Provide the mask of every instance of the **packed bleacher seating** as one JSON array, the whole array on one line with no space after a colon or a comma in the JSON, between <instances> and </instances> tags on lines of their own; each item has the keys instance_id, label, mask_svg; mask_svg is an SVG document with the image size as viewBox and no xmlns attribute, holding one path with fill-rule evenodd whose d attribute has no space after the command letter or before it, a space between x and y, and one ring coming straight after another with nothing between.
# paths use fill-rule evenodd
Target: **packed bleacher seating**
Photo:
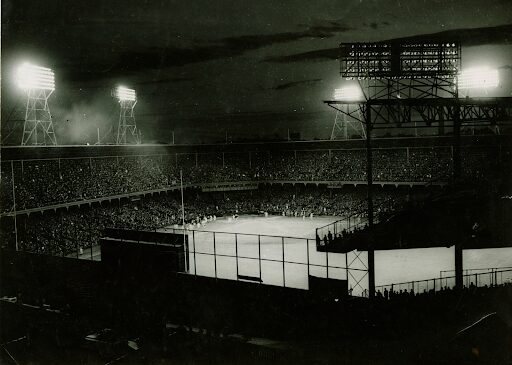
<instances>
[{"instance_id":1,"label":"packed bleacher seating","mask_svg":"<svg viewBox=\"0 0 512 365\"><path fill-rule=\"evenodd\" d=\"M124 202L72 208L68 210L47 211L42 214L23 215L18 218L18 247L23 250L56 255L64 255L74 254L98 242L99 235L105 227L110 227L152 230L174 225L182 225L181 200L179 194L171 194L165 196L157 195L134 201L128 200ZM300 189L285 187L274 187L268 186L255 191L243 191L203 193L198 190L187 191L185 203L185 223L196 224L208 216L221 216L237 214L260 214L265 212L269 214L291 216L337 216L342 217L359 215L364 217L366 200L364 189L355 189L351 191L333 193L325 189L313 187ZM382 190L377 193L377 200L401 202L404 194ZM3 227L2 231L4 244L13 243L14 237L13 225Z\"/></svg>"},{"instance_id":2,"label":"packed bleacher seating","mask_svg":"<svg viewBox=\"0 0 512 365\"><path fill-rule=\"evenodd\" d=\"M144 156L124 156L16 161L12 163L2 162L1 196L0 207L1 212L14 211L13 189L16 193L16 210L21 210L123 194L162 189L178 185L180 181L180 170L182 170L184 184L198 184L218 182L261 181L364 181L366 177L366 158L363 149L325 151L321 150L242 153L180 154ZM374 181L391 182L425 182L449 180L452 169L451 151L448 147L433 148L408 148L376 149L373 153L373 169ZM484 149L462 151L463 171L467 177L485 178L497 165L497 158L494 152ZM14 170L14 185L11 170Z\"/></svg>"}]
</instances>

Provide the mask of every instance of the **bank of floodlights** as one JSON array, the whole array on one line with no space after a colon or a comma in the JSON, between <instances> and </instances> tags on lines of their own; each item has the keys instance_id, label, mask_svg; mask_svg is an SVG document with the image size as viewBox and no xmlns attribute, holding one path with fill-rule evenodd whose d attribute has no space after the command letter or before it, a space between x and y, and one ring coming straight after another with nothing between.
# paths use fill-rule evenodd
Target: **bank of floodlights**
<instances>
[{"instance_id":1,"label":"bank of floodlights","mask_svg":"<svg viewBox=\"0 0 512 365\"><path fill-rule=\"evenodd\" d=\"M51 69L44 67L37 66L29 63L24 63L17 69L17 82L19 87L25 91L30 90L45 90L54 91L55 89L54 73Z\"/></svg>"},{"instance_id":2,"label":"bank of floodlights","mask_svg":"<svg viewBox=\"0 0 512 365\"><path fill-rule=\"evenodd\" d=\"M112 90L112 96L117 99L120 105L120 111L116 142L118 144L136 143L137 144L141 143L140 134L137 129L134 112L134 108L137 102L137 99L135 90L122 86L118 86Z\"/></svg>"},{"instance_id":3,"label":"bank of floodlights","mask_svg":"<svg viewBox=\"0 0 512 365\"><path fill-rule=\"evenodd\" d=\"M351 85L335 89L333 97L334 97L334 100L341 101L351 101L355 102L364 100L364 96L361 89L358 85Z\"/></svg>"},{"instance_id":4,"label":"bank of floodlights","mask_svg":"<svg viewBox=\"0 0 512 365\"><path fill-rule=\"evenodd\" d=\"M136 94L135 90L127 88L122 86L117 86L113 91L113 96L119 100L120 101L136 101Z\"/></svg>"},{"instance_id":5,"label":"bank of floodlights","mask_svg":"<svg viewBox=\"0 0 512 365\"><path fill-rule=\"evenodd\" d=\"M55 89L55 85L54 72L49 68L39 66L26 62L16 69L16 82L19 88L23 90L27 95L26 109L23 134L21 145L57 145L52 119L48 103L48 99Z\"/></svg>"},{"instance_id":6,"label":"bank of floodlights","mask_svg":"<svg viewBox=\"0 0 512 365\"><path fill-rule=\"evenodd\" d=\"M485 67L479 67L465 70L460 72L457 79L458 88L463 90L465 89L486 88L490 88L497 87L499 83L498 71L496 69L492 69Z\"/></svg>"}]
</instances>

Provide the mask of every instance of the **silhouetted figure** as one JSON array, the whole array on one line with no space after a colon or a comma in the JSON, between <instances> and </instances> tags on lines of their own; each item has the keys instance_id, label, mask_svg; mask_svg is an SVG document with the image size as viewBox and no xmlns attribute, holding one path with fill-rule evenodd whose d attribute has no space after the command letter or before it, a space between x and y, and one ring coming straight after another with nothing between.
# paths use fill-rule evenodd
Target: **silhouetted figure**
<instances>
[{"instance_id":1,"label":"silhouetted figure","mask_svg":"<svg viewBox=\"0 0 512 365\"><path fill-rule=\"evenodd\" d=\"M328 232L328 241L330 244L333 240L333 236L330 230Z\"/></svg>"}]
</instances>

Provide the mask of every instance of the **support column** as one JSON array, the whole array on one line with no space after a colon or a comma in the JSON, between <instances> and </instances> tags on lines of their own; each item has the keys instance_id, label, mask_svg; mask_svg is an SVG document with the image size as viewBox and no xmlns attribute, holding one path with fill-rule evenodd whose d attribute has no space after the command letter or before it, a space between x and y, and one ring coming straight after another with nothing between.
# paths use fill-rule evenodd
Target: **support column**
<instances>
[{"instance_id":1,"label":"support column","mask_svg":"<svg viewBox=\"0 0 512 365\"><path fill-rule=\"evenodd\" d=\"M367 175L367 199L368 221L368 228L371 232L373 228L373 171L373 163L371 141L372 125L371 108L370 101L366 101L366 113L365 117L366 125L366 141L367 163L366 169ZM369 298L375 298L375 266L373 240L372 234L370 234L370 244L368 248L368 268Z\"/></svg>"},{"instance_id":2,"label":"support column","mask_svg":"<svg viewBox=\"0 0 512 365\"><path fill-rule=\"evenodd\" d=\"M14 216L13 217L14 223L15 243L15 248L17 252L19 250L18 237L17 222L16 201L15 177L14 172L14 161L11 160L11 177L13 201L13 212Z\"/></svg>"},{"instance_id":3,"label":"support column","mask_svg":"<svg viewBox=\"0 0 512 365\"><path fill-rule=\"evenodd\" d=\"M445 132L445 127L444 118L445 114L444 111L444 107L439 107L438 112L439 112L439 116L438 135L440 136L444 136Z\"/></svg>"},{"instance_id":4,"label":"support column","mask_svg":"<svg viewBox=\"0 0 512 365\"><path fill-rule=\"evenodd\" d=\"M455 245L455 288L458 289L462 289L464 284L463 283L463 252L462 245L459 241Z\"/></svg>"},{"instance_id":5,"label":"support column","mask_svg":"<svg viewBox=\"0 0 512 365\"><path fill-rule=\"evenodd\" d=\"M461 153L460 149L461 129L460 112L460 108L458 104L454 108L454 115L453 138L452 146L453 150L453 179L455 184L461 177Z\"/></svg>"},{"instance_id":6,"label":"support column","mask_svg":"<svg viewBox=\"0 0 512 365\"><path fill-rule=\"evenodd\" d=\"M454 116L453 139L453 182L456 187L461 177L461 157L460 144L461 134L460 106L457 99L456 104L454 107ZM456 231L455 254L455 285L456 289L462 289L464 284L463 283L463 250L462 245L463 235L461 227L461 218L459 213L455 218ZM456 93L456 99L458 97L458 93Z\"/></svg>"}]
</instances>

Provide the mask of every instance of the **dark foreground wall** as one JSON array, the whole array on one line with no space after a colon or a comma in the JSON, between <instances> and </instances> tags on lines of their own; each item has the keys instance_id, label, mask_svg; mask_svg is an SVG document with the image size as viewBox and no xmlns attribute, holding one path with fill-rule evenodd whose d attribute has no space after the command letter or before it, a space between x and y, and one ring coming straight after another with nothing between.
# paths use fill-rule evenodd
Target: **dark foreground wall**
<instances>
[{"instance_id":1,"label":"dark foreground wall","mask_svg":"<svg viewBox=\"0 0 512 365\"><path fill-rule=\"evenodd\" d=\"M323 341L338 339L359 339L364 342L382 339L397 341L418 341L424 346L436 346L460 338L458 331L474 323L485 314L496 313L494 320L500 323L500 331L509 331L512 326L512 286L474 293L468 291L392 301L371 301L361 298L347 298L336 301L302 290L202 277L170 272L162 273L157 280L153 274L150 286L141 278L135 278L125 271L121 275L105 268L104 263L2 250L1 255L1 295L16 296L33 307L22 306L20 302L8 306L16 308L17 315L2 311L2 328L14 328L23 332L28 326L51 328L61 325L69 335L79 337L96 330L107 327L138 336L145 333L160 333L167 323L184 324L206 329L213 333L238 333L291 340L305 339ZM43 301L54 309L60 309L60 314L40 309Z\"/></svg>"},{"instance_id":2,"label":"dark foreground wall","mask_svg":"<svg viewBox=\"0 0 512 365\"><path fill-rule=\"evenodd\" d=\"M111 260L107 262L98 262L3 250L1 255L2 295L21 297L22 302L39 305L43 303L78 316L85 315L108 322L108 326L117 326L136 331L141 328L160 327L167 322L191 325L226 333L249 333L263 335L296 335L301 332L298 328L321 325L315 318L322 313L322 306L331 304L324 302L323 296L317 291L311 294L307 291L238 281L225 280L188 275L160 265L151 268L146 265L138 266L137 270L131 271L124 266L118 266Z\"/></svg>"}]
</instances>

